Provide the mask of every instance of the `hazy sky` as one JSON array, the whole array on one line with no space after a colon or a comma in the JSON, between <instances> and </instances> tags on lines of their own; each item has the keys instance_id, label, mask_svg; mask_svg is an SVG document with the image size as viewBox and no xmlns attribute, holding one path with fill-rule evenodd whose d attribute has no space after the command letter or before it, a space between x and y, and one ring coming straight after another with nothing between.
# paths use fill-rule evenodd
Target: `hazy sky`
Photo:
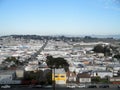
<instances>
[{"instance_id":1,"label":"hazy sky","mask_svg":"<svg viewBox=\"0 0 120 90\"><path fill-rule=\"evenodd\" d=\"M97 35L106 34L120 34L120 4L114 0L0 0L0 35L22 34L27 34L46 35L58 35L62 34L67 35L82 35L82 34L86 35L99 34Z\"/></svg>"}]
</instances>

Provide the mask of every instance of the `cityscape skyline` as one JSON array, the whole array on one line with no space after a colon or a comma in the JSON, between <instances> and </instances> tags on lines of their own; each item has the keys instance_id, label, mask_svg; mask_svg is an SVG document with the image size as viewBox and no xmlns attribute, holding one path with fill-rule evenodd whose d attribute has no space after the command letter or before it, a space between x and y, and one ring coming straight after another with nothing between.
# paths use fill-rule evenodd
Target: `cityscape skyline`
<instances>
[{"instance_id":1,"label":"cityscape skyline","mask_svg":"<svg viewBox=\"0 0 120 90\"><path fill-rule=\"evenodd\" d=\"M0 35L4 35L21 34L28 34L33 35L31 34L40 35L116 35L120 34L120 24L119 26L120 20L120 8L118 4L117 0L56 0L8 0L1 0L0 3Z\"/></svg>"}]
</instances>

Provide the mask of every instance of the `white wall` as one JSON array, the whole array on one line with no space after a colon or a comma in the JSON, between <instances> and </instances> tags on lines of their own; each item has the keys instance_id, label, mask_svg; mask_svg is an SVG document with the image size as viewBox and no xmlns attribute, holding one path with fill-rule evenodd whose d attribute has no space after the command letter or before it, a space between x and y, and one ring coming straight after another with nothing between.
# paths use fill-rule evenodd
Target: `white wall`
<instances>
[{"instance_id":1,"label":"white wall","mask_svg":"<svg viewBox=\"0 0 120 90\"><path fill-rule=\"evenodd\" d=\"M106 76L113 77L113 73L111 72L94 72L92 76L98 76L102 78L105 78Z\"/></svg>"},{"instance_id":2,"label":"white wall","mask_svg":"<svg viewBox=\"0 0 120 90\"><path fill-rule=\"evenodd\" d=\"M90 83L91 82L91 78L80 78L79 81L81 83Z\"/></svg>"}]
</instances>

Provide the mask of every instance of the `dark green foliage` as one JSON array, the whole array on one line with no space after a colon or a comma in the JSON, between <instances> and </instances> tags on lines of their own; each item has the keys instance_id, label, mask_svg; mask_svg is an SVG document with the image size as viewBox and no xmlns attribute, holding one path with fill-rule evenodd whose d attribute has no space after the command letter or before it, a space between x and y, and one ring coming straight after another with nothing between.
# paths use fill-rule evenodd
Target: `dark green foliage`
<instances>
[{"instance_id":1,"label":"dark green foliage","mask_svg":"<svg viewBox=\"0 0 120 90\"><path fill-rule=\"evenodd\" d=\"M45 71L40 70L38 71L29 71L25 72L24 76L24 80L30 80L28 81L35 80L40 84L42 85L47 84L52 84L52 71L50 70L43 70Z\"/></svg>"},{"instance_id":2,"label":"dark green foliage","mask_svg":"<svg viewBox=\"0 0 120 90\"><path fill-rule=\"evenodd\" d=\"M39 80L41 75L42 75L43 72L41 71L34 72L32 71L27 71L29 72L25 72L24 76L24 80Z\"/></svg>"},{"instance_id":3,"label":"dark green foliage","mask_svg":"<svg viewBox=\"0 0 120 90\"><path fill-rule=\"evenodd\" d=\"M5 59L4 62L10 62L8 63L13 62L14 62L16 66L17 65L21 65L24 64L17 59L18 58L13 57L9 57Z\"/></svg>"},{"instance_id":4,"label":"dark green foliage","mask_svg":"<svg viewBox=\"0 0 120 90\"><path fill-rule=\"evenodd\" d=\"M94 52L99 53L104 53L104 47L100 44L99 44L95 46L93 50Z\"/></svg>"},{"instance_id":5,"label":"dark green foliage","mask_svg":"<svg viewBox=\"0 0 120 90\"><path fill-rule=\"evenodd\" d=\"M112 48L113 50L113 47L109 45L105 45L99 44L97 45L93 48L93 50L94 52L99 53L104 53L105 56L109 56L112 55L111 49L113 51Z\"/></svg>"},{"instance_id":6,"label":"dark green foliage","mask_svg":"<svg viewBox=\"0 0 120 90\"><path fill-rule=\"evenodd\" d=\"M120 54L118 54L113 56L115 57L113 58L120 59Z\"/></svg>"},{"instance_id":7,"label":"dark green foliage","mask_svg":"<svg viewBox=\"0 0 120 90\"><path fill-rule=\"evenodd\" d=\"M63 58L59 57L58 58L54 58L51 56L47 56L47 60L46 61L47 64L51 69L54 65L56 69L57 68L63 68L67 71L69 66L68 62Z\"/></svg>"},{"instance_id":8,"label":"dark green foliage","mask_svg":"<svg viewBox=\"0 0 120 90\"><path fill-rule=\"evenodd\" d=\"M52 84L52 69L51 72L49 72L46 74L47 84Z\"/></svg>"},{"instance_id":9,"label":"dark green foliage","mask_svg":"<svg viewBox=\"0 0 120 90\"><path fill-rule=\"evenodd\" d=\"M97 83L101 81L99 80L101 80L99 76L95 77L92 77L91 79L92 83Z\"/></svg>"},{"instance_id":10,"label":"dark green foliage","mask_svg":"<svg viewBox=\"0 0 120 90\"><path fill-rule=\"evenodd\" d=\"M96 77L92 77L91 79L92 83L109 83L109 76L104 77L106 78L101 78L98 76Z\"/></svg>"}]
</instances>

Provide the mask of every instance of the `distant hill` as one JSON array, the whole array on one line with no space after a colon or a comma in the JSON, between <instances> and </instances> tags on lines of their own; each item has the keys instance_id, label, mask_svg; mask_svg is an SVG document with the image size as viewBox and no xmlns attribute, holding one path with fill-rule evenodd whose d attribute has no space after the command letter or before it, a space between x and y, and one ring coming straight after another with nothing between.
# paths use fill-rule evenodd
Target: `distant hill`
<instances>
[{"instance_id":1,"label":"distant hill","mask_svg":"<svg viewBox=\"0 0 120 90\"><path fill-rule=\"evenodd\" d=\"M90 34L92 35L86 35L88 34L84 35L79 34L81 35L53 35L56 36L61 36L74 37L82 37L89 36L93 38L109 38L120 39L120 34L114 35L98 35L92 34L94 35Z\"/></svg>"},{"instance_id":2,"label":"distant hill","mask_svg":"<svg viewBox=\"0 0 120 90\"><path fill-rule=\"evenodd\" d=\"M92 37L103 38L109 38L120 39L120 35L91 35Z\"/></svg>"}]
</instances>

